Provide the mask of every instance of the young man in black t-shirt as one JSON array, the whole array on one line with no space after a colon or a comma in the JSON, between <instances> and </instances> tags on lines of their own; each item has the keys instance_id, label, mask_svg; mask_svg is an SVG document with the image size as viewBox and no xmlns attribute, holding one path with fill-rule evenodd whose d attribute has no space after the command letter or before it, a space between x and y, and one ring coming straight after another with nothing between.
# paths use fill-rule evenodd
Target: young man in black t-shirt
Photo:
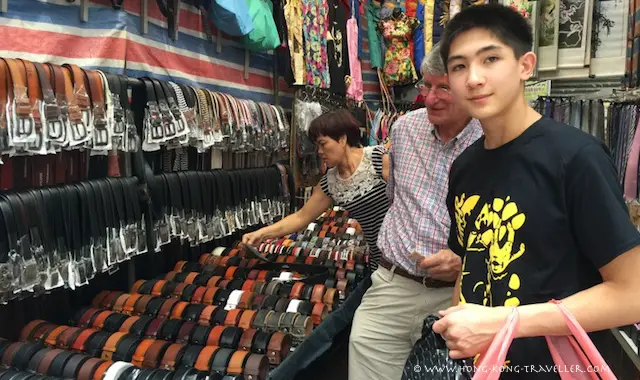
<instances>
[{"instance_id":1,"label":"young man in black t-shirt","mask_svg":"<svg viewBox=\"0 0 640 380\"><path fill-rule=\"evenodd\" d=\"M562 314L550 300L561 300L586 331L599 331L640 321L640 235L631 222L608 150L600 141L578 129L544 118L531 107L524 98L524 82L531 76L536 64L536 55L531 52L532 36L529 24L520 14L510 8L498 5L482 5L465 8L448 23L442 42L442 53L448 72L450 88L456 98L473 117L481 121L484 135L457 158L451 168L447 206L453 222L448 246L464 259L461 274L456 286L460 301L458 305L442 312L443 318L435 324L434 330L445 338L452 358L467 358L485 352L497 331L503 326L512 308L517 306L520 320L517 336L507 356L506 369L499 378L559 378L543 336L568 334Z\"/></svg>"}]
</instances>

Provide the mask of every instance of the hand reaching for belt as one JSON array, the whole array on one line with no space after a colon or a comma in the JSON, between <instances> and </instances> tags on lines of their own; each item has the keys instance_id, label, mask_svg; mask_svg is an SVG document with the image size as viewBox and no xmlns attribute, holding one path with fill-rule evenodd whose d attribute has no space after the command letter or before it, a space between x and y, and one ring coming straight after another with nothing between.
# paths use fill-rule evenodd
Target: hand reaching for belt
<instances>
[{"instance_id":1,"label":"hand reaching for belt","mask_svg":"<svg viewBox=\"0 0 640 380\"><path fill-rule=\"evenodd\" d=\"M436 253L426 257L414 252L409 256L416 261L416 266L422 269L432 278L439 280L451 282L452 281L456 281L461 269L462 262L460 257L452 251L448 249L443 249Z\"/></svg>"}]
</instances>

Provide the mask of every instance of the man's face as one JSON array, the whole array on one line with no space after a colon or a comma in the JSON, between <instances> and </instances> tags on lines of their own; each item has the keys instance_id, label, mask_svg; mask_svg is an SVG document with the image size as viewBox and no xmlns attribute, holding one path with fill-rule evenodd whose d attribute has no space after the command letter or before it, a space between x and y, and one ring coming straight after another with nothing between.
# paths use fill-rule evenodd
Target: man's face
<instances>
[{"instance_id":1,"label":"man's face","mask_svg":"<svg viewBox=\"0 0 640 380\"><path fill-rule=\"evenodd\" d=\"M521 98L522 82L530 77L535 64L535 54L526 52L520 59L516 59L513 49L503 43L490 32L485 29L477 28L459 34L451 44L447 66L449 83L453 94L461 105L474 117L480 120L489 119L495 116L501 115L508 106Z\"/></svg>"},{"instance_id":2,"label":"man's face","mask_svg":"<svg viewBox=\"0 0 640 380\"><path fill-rule=\"evenodd\" d=\"M453 123L460 118L460 115L465 113L460 107L460 105L454 101L446 75L438 76L429 75L425 73L423 76L423 86L421 90L422 94L425 98L425 104L428 111L428 117L431 123L438 125L445 125Z\"/></svg>"}]
</instances>

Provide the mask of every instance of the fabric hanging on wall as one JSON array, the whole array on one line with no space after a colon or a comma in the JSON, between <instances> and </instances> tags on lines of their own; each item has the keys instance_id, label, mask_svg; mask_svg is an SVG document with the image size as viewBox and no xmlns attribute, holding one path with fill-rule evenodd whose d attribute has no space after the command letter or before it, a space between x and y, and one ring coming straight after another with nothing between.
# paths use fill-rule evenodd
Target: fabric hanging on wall
<instances>
[{"instance_id":1,"label":"fabric hanging on wall","mask_svg":"<svg viewBox=\"0 0 640 380\"><path fill-rule=\"evenodd\" d=\"M255 28L250 14L248 5L245 1L233 0L212 0L209 10L209 16L214 25L223 30L228 34L234 36L243 36L250 33Z\"/></svg>"},{"instance_id":2,"label":"fabric hanging on wall","mask_svg":"<svg viewBox=\"0 0 640 380\"><path fill-rule=\"evenodd\" d=\"M306 83L313 86L324 88L330 88L330 80L327 49L328 15L328 8L326 0L302 0L303 28L305 47L306 75Z\"/></svg>"},{"instance_id":3,"label":"fabric hanging on wall","mask_svg":"<svg viewBox=\"0 0 640 380\"><path fill-rule=\"evenodd\" d=\"M417 5L416 14L416 18L420 23L416 30L414 34L413 40L414 46L414 61L416 69L420 71L421 64L425 54L425 44L424 40L425 22L424 12L425 8L425 0L418 0Z\"/></svg>"},{"instance_id":4,"label":"fabric hanging on wall","mask_svg":"<svg viewBox=\"0 0 640 380\"><path fill-rule=\"evenodd\" d=\"M434 1L432 28L432 42L434 45L439 42L444 31L444 26L441 22L444 16L443 5L444 0L427 0L430 1ZM425 26L425 34L428 30ZM427 10L424 11L427 12Z\"/></svg>"},{"instance_id":5,"label":"fabric hanging on wall","mask_svg":"<svg viewBox=\"0 0 640 380\"><path fill-rule=\"evenodd\" d=\"M289 36L287 23L285 13L285 8L286 0L272 0L274 9L274 19L281 43L281 44L275 51L278 67L278 72L283 78L289 86L292 86L294 82L294 78L292 66L292 60L289 45Z\"/></svg>"},{"instance_id":6,"label":"fabric hanging on wall","mask_svg":"<svg viewBox=\"0 0 640 380\"><path fill-rule=\"evenodd\" d=\"M302 85L306 83L306 75L305 54L303 34L302 0L288 0L284 8L284 15L287 24L288 38L288 43L291 59L291 65L293 73L293 83L296 85Z\"/></svg>"},{"instance_id":7,"label":"fabric hanging on wall","mask_svg":"<svg viewBox=\"0 0 640 380\"><path fill-rule=\"evenodd\" d=\"M351 98L360 101L364 100L364 93L361 63L357 55L357 40L358 26L352 10L352 17L347 22L347 28L346 32L348 51L350 70L349 84L347 90L347 95Z\"/></svg>"},{"instance_id":8,"label":"fabric hanging on wall","mask_svg":"<svg viewBox=\"0 0 640 380\"><path fill-rule=\"evenodd\" d=\"M343 97L346 93L347 88L345 81L350 76L350 67L349 65L350 57L347 40L347 32L348 10L340 0L328 0L327 3L329 9L328 16L329 20L328 41L328 53L329 71L331 79L330 91ZM357 45L357 25L356 23L355 40Z\"/></svg>"},{"instance_id":9,"label":"fabric hanging on wall","mask_svg":"<svg viewBox=\"0 0 640 380\"><path fill-rule=\"evenodd\" d=\"M274 18L274 4L269 0L244 0L247 4L254 27L252 31L243 37L244 46L253 51L262 52L275 49L280 46L281 42Z\"/></svg>"},{"instance_id":10,"label":"fabric hanging on wall","mask_svg":"<svg viewBox=\"0 0 640 380\"><path fill-rule=\"evenodd\" d=\"M406 0L406 15L410 17L416 18L417 14L417 4L418 0ZM409 42L409 47L411 55L411 59L415 62L414 42L415 40L413 37ZM418 19L418 24L416 27L416 31L421 28L422 24Z\"/></svg>"},{"instance_id":11,"label":"fabric hanging on wall","mask_svg":"<svg viewBox=\"0 0 640 380\"><path fill-rule=\"evenodd\" d=\"M424 48L424 53L425 55L430 52L435 42L433 40L434 36L433 35L434 22L435 12L435 0L425 0L424 8L423 13L424 26L423 30Z\"/></svg>"},{"instance_id":12,"label":"fabric hanging on wall","mask_svg":"<svg viewBox=\"0 0 640 380\"><path fill-rule=\"evenodd\" d=\"M388 18L381 20L377 27L378 31L382 36L387 46L385 54L384 79L387 86L391 86L404 85L413 83L418 79L409 48L409 43L413 38L413 34L416 28L419 24L418 20L401 12L397 17L392 15Z\"/></svg>"},{"instance_id":13,"label":"fabric hanging on wall","mask_svg":"<svg viewBox=\"0 0 640 380\"><path fill-rule=\"evenodd\" d=\"M348 11L353 15L354 15L358 26L358 57L363 58L363 33L361 19L361 6L359 0L349 0L350 4Z\"/></svg>"},{"instance_id":14,"label":"fabric hanging on wall","mask_svg":"<svg viewBox=\"0 0 640 380\"><path fill-rule=\"evenodd\" d=\"M625 77L624 82L626 86L631 87L633 84L634 77L633 72L633 66L632 62L633 56L633 35L635 28L635 1L629 0L629 10L627 32L626 66L625 73Z\"/></svg>"},{"instance_id":15,"label":"fabric hanging on wall","mask_svg":"<svg viewBox=\"0 0 640 380\"><path fill-rule=\"evenodd\" d=\"M632 79L633 77L632 86L635 87L640 86L640 69L639 65L640 49L640 21L634 22L633 31L632 59ZM640 20L640 0L635 0L637 1L629 0L634 3L633 11L631 14L635 20Z\"/></svg>"},{"instance_id":16,"label":"fabric hanging on wall","mask_svg":"<svg viewBox=\"0 0 640 380\"><path fill-rule=\"evenodd\" d=\"M367 5L366 11L367 13L367 17L369 48L370 60L372 69L383 68L382 45L382 41L379 34L377 32L377 26L380 20L380 16L379 15L381 8L379 0L370 0Z\"/></svg>"}]
</instances>

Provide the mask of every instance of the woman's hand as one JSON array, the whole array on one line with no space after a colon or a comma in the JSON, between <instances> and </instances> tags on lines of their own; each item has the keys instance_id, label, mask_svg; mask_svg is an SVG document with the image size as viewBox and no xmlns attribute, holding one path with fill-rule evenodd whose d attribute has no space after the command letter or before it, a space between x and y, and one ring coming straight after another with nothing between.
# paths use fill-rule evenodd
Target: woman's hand
<instances>
[{"instance_id":1,"label":"woman's hand","mask_svg":"<svg viewBox=\"0 0 640 380\"><path fill-rule=\"evenodd\" d=\"M242 239L242 243L245 244L254 246L260 243L261 243L265 236L264 232L261 231L263 230L256 230L258 231L251 232L243 235Z\"/></svg>"}]
</instances>

